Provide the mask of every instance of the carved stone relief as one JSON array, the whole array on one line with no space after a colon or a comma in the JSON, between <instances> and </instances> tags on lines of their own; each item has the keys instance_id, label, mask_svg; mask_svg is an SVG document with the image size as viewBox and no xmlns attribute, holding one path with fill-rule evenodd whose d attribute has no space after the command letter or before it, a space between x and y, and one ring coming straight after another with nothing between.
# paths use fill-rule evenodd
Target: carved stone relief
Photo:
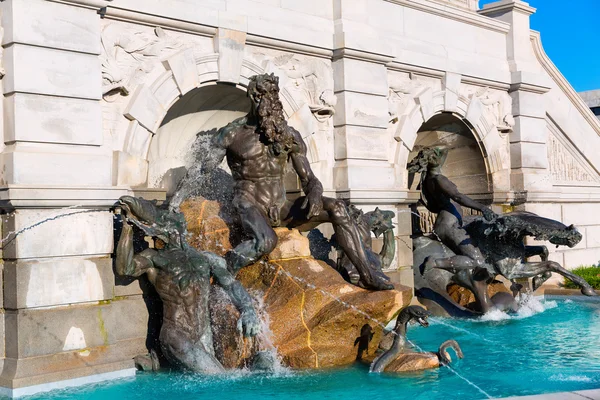
<instances>
[{"instance_id":1,"label":"carved stone relief","mask_svg":"<svg viewBox=\"0 0 600 400\"><path fill-rule=\"evenodd\" d=\"M501 134L507 134L513 131L515 121L512 112L512 98L507 92L492 90L488 87L477 88L469 97L472 99L476 98L487 107L490 112L496 117L497 121L496 127Z\"/></svg>"},{"instance_id":2,"label":"carved stone relief","mask_svg":"<svg viewBox=\"0 0 600 400\"><path fill-rule=\"evenodd\" d=\"M555 128L551 127L548 137L547 148L548 152L549 166L552 177L556 182L600 182L600 178L597 172L592 169L583 158L578 153L561 133L557 132Z\"/></svg>"},{"instance_id":3,"label":"carved stone relief","mask_svg":"<svg viewBox=\"0 0 600 400\"><path fill-rule=\"evenodd\" d=\"M145 31L134 31L115 24L109 24L104 28L101 39L104 51L101 56L103 85L103 95L118 93L126 97L136 85L143 79L144 75L150 72L161 59L182 49L189 44L179 37L170 36L160 27L155 28L152 33Z\"/></svg>"},{"instance_id":4,"label":"carved stone relief","mask_svg":"<svg viewBox=\"0 0 600 400\"><path fill-rule=\"evenodd\" d=\"M394 124L398 122L398 118L404 112L419 90L425 88L425 84L417 79L412 75L398 76L391 75L388 77L389 81L389 90L388 99L390 122Z\"/></svg>"},{"instance_id":5,"label":"carved stone relief","mask_svg":"<svg viewBox=\"0 0 600 400\"><path fill-rule=\"evenodd\" d=\"M267 73L273 72L280 77L280 87L286 89L293 97L296 104L300 107L306 103L317 122L325 123L334 115L337 99L333 89L333 72L330 64L322 60L289 53L283 53L271 54L263 49L254 52L250 55L260 63Z\"/></svg>"},{"instance_id":6,"label":"carved stone relief","mask_svg":"<svg viewBox=\"0 0 600 400\"><path fill-rule=\"evenodd\" d=\"M167 32L160 28L132 25L122 22L106 21L103 27L101 40L103 48L100 58L102 63L103 119L103 127L106 137L112 141L112 148L116 151L122 151L132 122L124 116L124 112L130 100L130 95L138 85L154 80L159 77L151 75L155 71L160 71L159 64L174 54L189 48L193 48L195 56L214 53L213 39L177 33Z\"/></svg>"}]
</instances>

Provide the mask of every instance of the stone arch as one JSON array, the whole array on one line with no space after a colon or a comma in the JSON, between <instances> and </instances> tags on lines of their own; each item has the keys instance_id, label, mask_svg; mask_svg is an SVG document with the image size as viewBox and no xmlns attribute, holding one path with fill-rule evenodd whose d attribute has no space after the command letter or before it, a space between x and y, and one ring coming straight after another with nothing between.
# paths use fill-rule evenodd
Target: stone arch
<instances>
[{"instance_id":1,"label":"stone arch","mask_svg":"<svg viewBox=\"0 0 600 400\"><path fill-rule=\"evenodd\" d=\"M249 59L245 58L241 61L239 74L231 80L231 67L225 73L222 66L228 63L220 59L219 53L196 55L192 46L171 56L146 74L144 81L135 88L123 114L130 121L128 127L122 150L115 153L113 166L116 185L125 185L133 187L146 187L148 183L148 156L150 144L169 110L178 100L195 89L219 83L234 85L245 91L251 76L265 72L264 68ZM299 106L287 89L281 88L280 95L286 117L296 129L300 131L308 147L308 158L311 163L322 161L323 157L319 155L316 143L310 132L303 128L302 119L308 117L305 111L306 106ZM307 128L313 124L306 124Z\"/></svg>"},{"instance_id":2,"label":"stone arch","mask_svg":"<svg viewBox=\"0 0 600 400\"><path fill-rule=\"evenodd\" d=\"M452 88L447 87L439 91L435 91L431 88L424 88L410 95L409 104L398 118L397 126L393 131L391 160L395 165L399 173L405 174L405 167L408 161L409 153L413 150L420 127L435 116L444 113L450 113L464 122L470 129L482 153L488 175L491 177L494 192L510 191L510 154L508 138L497 129L498 117L478 98L474 96L465 96L459 93L459 85ZM449 79L445 78L443 82L446 86ZM408 182L405 176L404 183Z\"/></svg>"}]
</instances>

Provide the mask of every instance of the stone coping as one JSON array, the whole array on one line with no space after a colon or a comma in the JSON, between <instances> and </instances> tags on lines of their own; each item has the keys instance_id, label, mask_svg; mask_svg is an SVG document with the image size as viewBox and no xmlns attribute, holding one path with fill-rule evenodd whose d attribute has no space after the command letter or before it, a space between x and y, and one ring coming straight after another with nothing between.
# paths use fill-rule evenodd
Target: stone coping
<instances>
[{"instance_id":1,"label":"stone coping","mask_svg":"<svg viewBox=\"0 0 600 400\"><path fill-rule=\"evenodd\" d=\"M580 289L572 289L557 287L552 287L544 288L542 287L541 291L544 295L567 296L583 296L581 293ZM597 294L599 294L600 296L600 290L595 290Z\"/></svg>"},{"instance_id":2,"label":"stone coping","mask_svg":"<svg viewBox=\"0 0 600 400\"><path fill-rule=\"evenodd\" d=\"M599 296L595 297L584 296L579 289L570 289L555 287L543 288L536 292L536 295L542 295L546 299L563 299L567 297L574 300L588 302L600 302L600 294L600 290L594 290Z\"/></svg>"},{"instance_id":3,"label":"stone coping","mask_svg":"<svg viewBox=\"0 0 600 400\"><path fill-rule=\"evenodd\" d=\"M71 379L30 386L19 388L12 388L0 387L0 396L11 398L16 398L25 396L29 396L40 393L45 392L72 387L77 387L105 381L112 381L116 379L129 378L134 378L136 374L136 368L129 368L105 373L92 375Z\"/></svg>"}]
</instances>

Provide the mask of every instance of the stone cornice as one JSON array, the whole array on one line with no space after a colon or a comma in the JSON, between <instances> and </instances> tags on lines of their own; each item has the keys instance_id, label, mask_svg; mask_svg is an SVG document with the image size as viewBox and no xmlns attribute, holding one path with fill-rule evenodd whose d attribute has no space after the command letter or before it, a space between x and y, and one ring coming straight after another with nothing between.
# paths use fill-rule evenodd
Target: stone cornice
<instances>
[{"instance_id":1,"label":"stone cornice","mask_svg":"<svg viewBox=\"0 0 600 400\"><path fill-rule=\"evenodd\" d=\"M542 203L583 203L596 202L600 203L600 187L594 187L598 190L591 190L593 187L580 188L582 187L567 187L555 184L554 187L557 191L540 192L536 191L527 191L524 196L523 201L529 203L533 203L537 202Z\"/></svg>"},{"instance_id":2,"label":"stone cornice","mask_svg":"<svg viewBox=\"0 0 600 400\"><path fill-rule=\"evenodd\" d=\"M466 10L451 6L443 5L439 3L426 0L383 0L388 2L415 9L431 14L438 15L443 17L472 25L506 34L510 29L510 24L492 19L478 14L472 11Z\"/></svg>"},{"instance_id":3,"label":"stone cornice","mask_svg":"<svg viewBox=\"0 0 600 400\"><path fill-rule=\"evenodd\" d=\"M445 75L445 71L429 68L403 63L396 60L393 60L386 65L388 70L393 71L401 72L412 73L419 75L432 77L437 78L441 78Z\"/></svg>"},{"instance_id":4,"label":"stone cornice","mask_svg":"<svg viewBox=\"0 0 600 400\"><path fill-rule=\"evenodd\" d=\"M217 31L217 27L184 21L122 9L110 6L101 8L100 14L103 18L127 22L131 22L154 27L158 26L175 31L197 35L210 37L214 37ZM246 44L251 45L285 51L291 51L301 54L331 59L333 52L329 49L319 48L292 42L265 37L248 33L246 39Z\"/></svg>"},{"instance_id":5,"label":"stone cornice","mask_svg":"<svg viewBox=\"0 0 600 400\"><path fill-rule=\"evenodd\" d=\"M389 71L393 71L409 73L413 73L417 75L425 76L442 79L446 73L446 71L422 67L409 64L402 63L394 60L386 65ZM466 75L461 75L461 83L466 84L470 84L478 86L484 86L494 89L506 91L510 88L510 83L506 81L507 82L491 80L483 78Z\"/></svg>"},{"instance_id":6,"label":"stone cornice","mask_svg":"<svg viewBox=\"0 0 600 400\"><path fill-rule=\"evenodd\" d=\"M516 91L520 91L531 92L537 94L542 94L547 93L551 88L543 84L528 82L520 81L516 81L510 85L510 92Z\"/></svg>"},{"instance_id":7,"label":"stone cornice","mask_svg":"<svg viewBox=\"0 0 600 400\"><path fill-rule=\"evenodd\" d=\"M212 37L216 34L217 28L163 17L117 8L111 6L107 7L103 7L99 13L103 18L128 22L133 22L144 25L155 27L159 26L165 28L175 31L183 32L198 35Z\"/></svg>"},{"instance_id":8,"label":"stone cornice","mask_svg":"<svg viewBox=\"0 0 600 400\"><path fill-rule=\"evenodd\" d=\"M47 1L72 5L88 8L95 9L99 9L105 7L110 4L111 0L47 0Z\"/></svg>"},{"instance_id":9,"label":"stone cornice","mask_svg":"<svg viewBox=\"0 0 600 400\"><path fill-rule=\"evenodd\" d=\"M7 185L0 188L0 209L6 211L16 208L39 208L84 207L111 207L117 199L124 195L133 194L133 191L128 187L62 187L38 185Z\"/></svg>"},{"instance_id":10,"label":"stone cornice","mask_svg":"<svg viewBox=\"0 0 600 400\"><path fill-rule=\"evenodd\" d=\"M248 33L246 41L247 45L252 45L284 51L292 51L296 53L317 57L331 59L334 52L328 49L310 46L297 43L274 39Z\"/></svg>"},{"instance_id":11,"label":"stone cornice","mask_svg":"<svg viewBox=\"0 0 600 400\"><path fill-rule=\"evenodd\" d=\"M505 0L502 2L497 2L485 5L482 10L479 11L480 14L485 15L494 13L498 13L512 11L517 11L529 15L533 14L537 11L535 8L528 5L528 4L518 0Z\"/></svg>"},{"instance_id":12,"label":"stone cornice","mask_svg":"<svg viewBox=\"0 0 600 400\"><path fill-rule=\"evenodd\" d=\"M394 57L389 55L381 54L374 53L361 50L344 47L344 48L335 49L333 52L333 61L344 58L348 58L353 59L375 63L383 64L387 64L393 61Z\"/></svg>"},{"instance_id":13,"label":"stone cornice","mask_svg":"<svg viewBox=\"0 0 600 400\"><path fill-rule=\"evenodd\" d=\"M544 50L541 42L540 33L536 31L531 31L531 41L533 50L536 57L540 64L553 80L571 101L574 106L582 115L598 135L600 135L600 122L587 105L568 82L564 76L560 72L547 55Z\"/></svg>"},{"instance_id":14,"label":"stone cornice","mask_svg":"<svg viewBox=\"0 0 600 400\"><path fill-rule=\"evenodd\" d=\"M494 81L482 78L475 77L463 75L461 82L464 84L470 84L478 86L485 86L494 89L505 91L509 90L510 84L504 82Z\"/></svg>"}]
</instances>

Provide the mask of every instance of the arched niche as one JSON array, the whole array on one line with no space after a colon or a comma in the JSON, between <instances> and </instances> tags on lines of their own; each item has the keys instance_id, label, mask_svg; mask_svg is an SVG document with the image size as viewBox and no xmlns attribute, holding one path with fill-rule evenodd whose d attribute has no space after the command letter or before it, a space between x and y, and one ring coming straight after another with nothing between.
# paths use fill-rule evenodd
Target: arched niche
<instances>
[{"instance_id":1,"label":"arched niche","mask_svg":"<svg viewBox=\"0 0 600 400\"><path fill-rule=\"evenodd\" d=\"M469 126L461 119L451 113L441 113L434 116L424 123L418 130L413 149L409 152L408 161L412 160L422 148L433 147L440 147L448 149L448 156L441 172L454 183L460 192L485 204L490 204L493 199L493 186L492 177L488 172L484 156L475 135ZM416 210L420 217L418 221L414 221L424 233L431 233L435 217L424 206L419 205ZM418 185L420 181L420 174L409 174L408 184L410 190L418 190ZM473 214L472 210L463 207L464 215Z\"/></svg>"},{"instance_id":2,"label":"arched niche","mask_svg":"<svg viewBox=\"0 0 600 400\"><path fill-rule=\"evenodd\" d=\"M412 88L409 94L400 93L403 100L400 104L403 106L397 110L397 122L390 127L390 161L394 163L398 174L404 174L402 180L411 187L405 168L407 162L414 156L419 135L424 132L438 129L446 125L446 121L459 121L470 134L465 136L472 137L476 143L484 163L487 174L488 192L498 193L498 199L510 190L510 156L508 136L498 130L498 116L476 96L464 94L459 76L452 77L449 73L442 81L442 91L427 87ZM479 184L483 181L478 178Z\"/></svg>"},{"instance_id":3,"label":"arched niche","mask_svg":"<svg viewBox=\"0 0 600 400\"><path fill-rule=\"evenodd\" d=\"M194 89L174 103L167 113L151 142L148 157L149 166L148 171L148 187L166 189L168 194L172 193L180 179L184 176L188 166L194 161L191 157L193 156L192 147L198 134L203 135L211 135L216 134L217 130L232 121L247 114L250 108L250 103L245 91L235 86L226 84L214 84ZM228 169L224 162L223 168Z\"/></svg>"},{"instance_id":4,"label":"arched niche","mask_svg":"<svg viewBox=\"0 0 600 400\"><path fill-rule=\"evenodd\" d=\"M447 159L442 169L443 174L456 184L458 188L462 193L480 198L491 197L492 189L492 183L491 178L488 174L484 158L479 145L470 128L460 119L450 113L441 113L433 117L422 125L418 132L413 149L409 154L409 161L422 149L428 147L443 147L449 150Z\"/></svg>"},{"instance_id":5,"label":"arched niche","mask_svg":"<svg viewBox=\"0 0 600 400\"><path fill-rule=\"evenodd\" d=\"M241 105L246 101L245 90L251 76L264 73L264 68L245 58L242 62L238 82L220 83L220 66L217 53L196 56L193 48L188 48L174 55L149 73L144 82L136 87L124 111L124 117L130 121L121 150L114 152L113 184L119 186L129 186L136 189L157 188L172 190L174 182L186 172L181 161L183 154L175 155L174 149L186 147L181 144L202 130L217 128L246 113L250 106ZM300 131L308 148L307 157L312 164L327 160L320 154L313 133L314 118L306 104L298 105L286 88L282 88L280 93L284 114L290 124ZM190 115L196 106L202 115ZM297 190L297 181L285 186ZM185 133L178 133L176 126L184 126ZM202 122L213 111L213 117ZM166 154L165 161L160 159ZM158 140L159 129L161 134Z\"/></svg>"}]
</instances>

